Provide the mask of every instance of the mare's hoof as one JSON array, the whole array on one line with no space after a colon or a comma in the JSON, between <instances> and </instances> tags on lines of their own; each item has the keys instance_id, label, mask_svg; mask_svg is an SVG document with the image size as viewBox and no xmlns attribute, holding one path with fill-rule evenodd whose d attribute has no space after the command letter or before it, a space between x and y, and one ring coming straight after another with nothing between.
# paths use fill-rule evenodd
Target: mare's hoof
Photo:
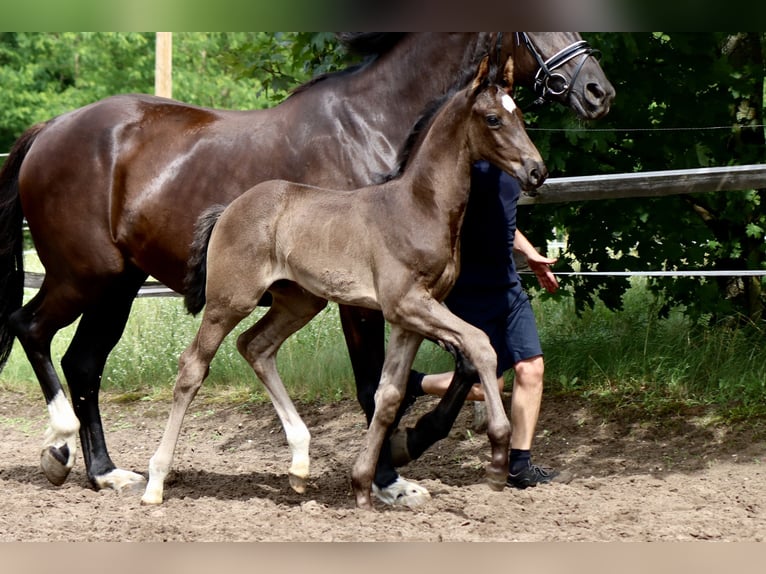
<instances>
[{"instance_id":1,"label":"mare's hoof","mask_svg":"<svg viewBox=\"0 0 766 574\"><path fill-rule=\"evenodd\" d=\"M65 444L60 447L50 446L42 450L41 455L41 466L42 470L49 482L56 486L59 486L64 483L73 465L73 460L69 462L70 454L69 447Z\"/></svg>"},{"instance_id":2,"label":"mare's hoof","mask_svg":"<svg viewBox=\"0 0 766 574\"><path fill-rule=\"evenodd\" d=\"M407 431L396 428L393 432L390 438L390 446L393 465L397 467L405 465L412 460L407 447L407 439L408 435Z\"/></svg>"},{"instance_id":3,"label":"mare's hoof","mask_svg":"<svg viewBox=\"0 0 766 574\"><path fill-rule=\"evenodd\" d=\"M407 481L400 476L390 485L384 488L379 487L373 483L372 487L372 491L376 498L385 504L392 506L401 506L409 508L416 508L428 502L431 498L430 493L423 487L415 483Z\"/></svg>"}]
</instances>

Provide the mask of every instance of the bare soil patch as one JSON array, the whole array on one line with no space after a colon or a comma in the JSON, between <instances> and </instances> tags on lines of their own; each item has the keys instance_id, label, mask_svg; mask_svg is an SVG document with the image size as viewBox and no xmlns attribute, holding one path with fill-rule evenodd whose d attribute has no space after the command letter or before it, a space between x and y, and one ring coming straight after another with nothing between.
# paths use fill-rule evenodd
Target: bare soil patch
<instances>
[{"instance_id":1,"label":"bare soil patch","mask_svg":"<svg viewBox=\"0 0 766 574\"><path fill-rule=\"evenodd\" d=\"M140 493L96 492L89 487L80 456L68 481L61 488L50 485L39 470L39 449L48 417L42 398L0 389L0 486L4 495L0 511L0 541L671 541L682 540L763 541L766 536L766 439L761 426L710 424L702 410L667 415L649 420L622 408L605 415L581 398L546 396L534 453L538 463L570 471L571 482L524 490L491 491L483 482L489 447L486 436L471 432L472 409L465 407L450 436L400 472L426 486L433 496L429 504L415 510L378 507L373 513L356 510L348 476L365 431L364 416L353 400L330 405L297 405L312 432L312 477L308 491L301 496L290 489L286 474L290 457L281 427L271 405L222 406L199 400L192 405L176 454L175 475L167 485L165 503L154 508L139 505ZM139 401L120 404L107 392L101 402L111 455L119 466L144 473L159 442L170 404ZM404 424L432 406L432 399L424 398L414 407Z\"/></svg>"}]
</instances>

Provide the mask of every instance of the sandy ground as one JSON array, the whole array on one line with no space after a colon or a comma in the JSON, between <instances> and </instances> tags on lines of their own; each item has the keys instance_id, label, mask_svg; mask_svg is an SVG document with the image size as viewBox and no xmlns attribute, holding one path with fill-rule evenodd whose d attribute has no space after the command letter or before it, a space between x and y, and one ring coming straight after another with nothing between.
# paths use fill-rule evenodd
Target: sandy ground
<instances>
[{"instance_id":1,"label":"sandy ground","mask_svg":"<svg viewBox=\"0 0 766 574\"><path fill-rule=\"evenodd\" d=\"M0 389L0 487L4 497L0 510L0 541L508 541L764 541L766 529L766 436L761 428L711 425L702 411L678 413L654 420L640 420L625 409L601 416L583 398L545 397L534 456L538 463L569 471L572 481L524 490L491 491L482 481L490 447L485 436L471 432L472 409L466 406L450 436L401 471L403 475L424 485L433 494L430 503L416 510L387 508L378 503L374 512L356 510L348 475L366 429L357 403L347 401L332 405L297 405L312 432L312 479L304 496L291 491L285 474L290 458L282 429L270 405L221 406L198 399L190 410L176 455L176 473L166 486L164 504L154 507L140 506L138 494L91 490L80 457L67 483L60 487L50 485L39 471L39 450L47 418L42 398ZM119 466L144 473L159 441L170 404L141 401L121 404L108 394L102 394L102 409L112 457ZM404 422L431 406L432 399L423 398Z\"/></svg>"}]
</instances>

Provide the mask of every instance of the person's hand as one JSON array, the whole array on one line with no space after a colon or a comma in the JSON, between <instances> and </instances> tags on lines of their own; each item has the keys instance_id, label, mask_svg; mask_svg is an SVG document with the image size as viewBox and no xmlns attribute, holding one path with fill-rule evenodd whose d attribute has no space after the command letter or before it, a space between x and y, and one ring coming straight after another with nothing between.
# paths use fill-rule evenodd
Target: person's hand
<instances>
[{"instance_id":1,"label":"person's hand","mask_svg":"<svg viewBox=\"0 0 766 574\"><path fill-rule=\"evenodd\" d=\"M527 257L529 268L533 271L539 282L540 286L550 293L555 293L558 288L558 280L549 267L556 263L558 259L545 257L536 252Z\"/></svg>"}]
</instances>

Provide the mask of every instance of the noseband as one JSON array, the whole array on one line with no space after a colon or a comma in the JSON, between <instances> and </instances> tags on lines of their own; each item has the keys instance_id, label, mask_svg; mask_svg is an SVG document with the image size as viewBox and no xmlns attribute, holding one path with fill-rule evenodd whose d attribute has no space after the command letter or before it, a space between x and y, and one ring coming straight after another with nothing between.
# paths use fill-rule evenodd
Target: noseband
<instances>
[{"instance_id":1,"label":"noseband","mask_svg":"<svg viewBox=\"0 0 766 574\"><path fill-rule=\"evenodd\" d=\"M586 60L591 56L595 57L601 52L591 47L585 40L574 42L545 61L534 45L526 32L516 32L517 42L520 46L522 41L535 59L539 67L534 79L534 91L538 97L533 104L540 104L552 98L565 99L571 90ZM582 56L570 80L563 73L554 71L571 60Z\"/></svg>"}]
</instances>

